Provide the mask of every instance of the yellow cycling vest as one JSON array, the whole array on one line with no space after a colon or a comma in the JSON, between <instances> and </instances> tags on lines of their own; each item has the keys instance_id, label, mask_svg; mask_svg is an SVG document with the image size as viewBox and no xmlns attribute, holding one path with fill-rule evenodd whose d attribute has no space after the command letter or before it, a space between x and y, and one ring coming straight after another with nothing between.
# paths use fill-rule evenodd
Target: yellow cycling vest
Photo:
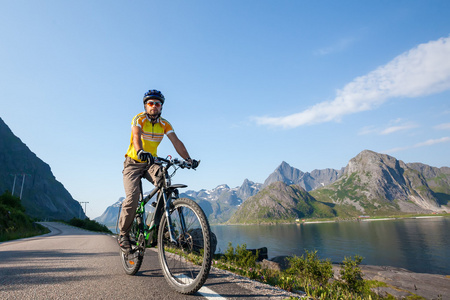
<instances>
[{"instance_id":1,"label":"yellow cycling vest","mask_svg":"<svg viewBox=\"0 0 450 300\"><path fill-rule=\"evenodd\" d=\"M163 118L159 118L157 122L153 125L151 121L147 116L145 112L142 112L134 117L132 121L132 126L139 126L142 131L141 141L142 141L143 150L148 152L152 154L153 156L157 156L157 148L164 136L172 132L173 132L173 127L168 121ZM131 134L130 143L127 152L125 156L127 156L137 161L142 162L142 161L138 159L136 151L133 144L133 134Z\"/></svg>"}]
</instances>

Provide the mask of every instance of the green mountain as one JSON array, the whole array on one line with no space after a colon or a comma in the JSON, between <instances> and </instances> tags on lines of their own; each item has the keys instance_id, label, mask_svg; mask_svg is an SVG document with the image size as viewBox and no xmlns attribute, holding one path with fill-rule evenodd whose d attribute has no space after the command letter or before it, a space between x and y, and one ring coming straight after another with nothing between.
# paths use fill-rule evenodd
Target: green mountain
<instances>
[{"instance_id":1,"label":"green mountain","mask_svg":"<svg viewBox=\"0 0 450 300\"><path fill-rule=\"evenodd\" d=\"M288 185L283 182L275 182L266 187L257 194L247 199L232 216L227 223L236 224L246 224L263 223L278 222L282 221L291 222L301 218L321 218L336 217L336 212L333 208L334 204L322 203L316 200L301 187L297 185Z\"/></svg>"},{"instance_id":2,"label":"green mountain","mask_svg":"<svg viewBox=\"0 0 450 300\"><path fill-rule=\"evenodd\" d=\"M440 205L447 205L450 200L450 167L445 167L439 168L433 167L420 163L408 163L407 166L421 174L425 179L428 186L432 191L434 196L438 201Z\"/></svg>"},{"instance_id":3,"label":"green mountain","mask_svg":"<svg viewBox=\"0 0 450 300\"><path fill-rule=\"evenodd\" d=\"M39 158L17 137L12 132L0 117L0 195L7 191L12 193L14 187L14 196L19 196L22 190L22 197L21 201L26 210L27 214L33 217L49 219L61 219L68 220L75 217L84 219L85 215L79 203L73 199L69 192L64 187L53 175L49 166Z\"/></svg>"},{"instance_id":4,"label":"green mountain","mask_svg":"<svg viewBox=\"0 0 450 300\"><path fill-rule=\"evenodd\" d=\"M410 213L450 212L450 167L435 168L419 163L407 164L391 156L370 151L365 149L350 161L339 178L326 186L307 192L300 186L300 182L294 185L288 185L281 181L272 183L244 202L228 222L232 224L250 224L293 221L300 218L355 217L361 215L384 215ZM288 171L277 173L284 174L291 174L293 169L288 167ZM295 176L291 176L290 181L298 182ZM299 173L299 178L305 176Z\"/></svg>"},{"instance_id":5,"label":"green mountain","mask_svg":"<svg viewBox=\"0 0 450 300\"><path fill-rule=\"evenodd\" d=\"M407 164L391 156L370 151L364 150L349 162L342 176L335 182L327 186L311 192L312 196L319 201L332 203L340 216L354 216L359 214L382 215L397 213L416 213L449 212L448 200L450 196L450 168L436 168L421 164Z\"/></svg>"}]
</instances>

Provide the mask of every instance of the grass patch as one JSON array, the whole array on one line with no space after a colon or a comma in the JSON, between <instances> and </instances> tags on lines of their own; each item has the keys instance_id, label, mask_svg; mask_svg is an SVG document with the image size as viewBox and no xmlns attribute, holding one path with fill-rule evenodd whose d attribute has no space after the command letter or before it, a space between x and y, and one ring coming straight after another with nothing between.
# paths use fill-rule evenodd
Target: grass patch
<instances>
[{"instance_id":1,"label":"grass patch","mask_svg":"<svg viewBox=\"0 0 450 300\"><path fill-rule=\"evenodd\" d=\"M359 266L363 258L359 256L355 256L352 258L347 258L343 261L339 279L335 279L330 260L321 260L317 255L317 251L311 252L305 250L305 254L299 257L295 256L288 259L290 263L290 267L283 271L279 271L271 269L263 268L261 264L257 262L257 253L256 255L246 249L246 244L238 245L234 249L230 242L224 254L215 255L213 262L214 267L232 272L269 285L275 286L290 292L299 293L299 291L306 293L308 299L340 299L344 300L351 299L359 300L368 299L396 299L390 295L382 297L370 289L382 286L386 286L386 283L372 280L364 280L362 271ZM406 299L421 299L419 296L413 295ZM292 297L288 299L298 299Z\"/></svg>"},{"instance_id":2,"label":"grass patch","mask_svg":"<svg viewBox=\"0 0 450 300\"><path fill-rule=\"evenodd\" d=\"M41 225L34 222L34 220L25 213L25 208L23 207L19 198L11 195L8 191L0 196L0 242L35 236L44 234L50 232L48 229Z\"/></svg>"},{"instance_id":3,"label":"grass patch","mask_svg":"<svg viewBox=\"0 0 450 300\"><path fill-rule=\"evenodd\" d=\"M84 219L72 218L70 221L66 222L64 220L64 223L77 227L96 232L102 232L112 234L112 232L105 225L101 224L94 220L90 220L89 218Z\"/></svg>"}]
</instances>

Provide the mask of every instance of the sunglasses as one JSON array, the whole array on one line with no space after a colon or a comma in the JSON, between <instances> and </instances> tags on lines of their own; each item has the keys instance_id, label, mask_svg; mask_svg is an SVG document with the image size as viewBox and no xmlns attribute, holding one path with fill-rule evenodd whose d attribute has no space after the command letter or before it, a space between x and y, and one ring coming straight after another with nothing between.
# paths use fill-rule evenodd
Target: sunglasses
<instances>
[{"instance_id":1,"label":"sunglasses","mask_svg":"<svg viewBox=\"0 0 450 300\"><path fill-rule=\"evenodd\" d=\"M162 105L160 101L147 101L146 104L150 106L162 107L160 106Z\"/></svg>"}]
</instances>

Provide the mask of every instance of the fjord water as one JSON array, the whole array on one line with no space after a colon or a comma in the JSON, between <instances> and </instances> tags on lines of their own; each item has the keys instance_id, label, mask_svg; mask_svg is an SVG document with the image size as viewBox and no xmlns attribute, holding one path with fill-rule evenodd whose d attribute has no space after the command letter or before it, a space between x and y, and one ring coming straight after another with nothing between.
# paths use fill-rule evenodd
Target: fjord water
<instances>
[{"instance_id":1,"label":"fjord water","mask_svg":"<svg viewBox=\"0 0 450 300\"><path fill-rule=\"evenodd\" d=\"M352 257L358 255L364 257L362 264L405 268L414 272L450 275L450 217L435 217L431 218L423 218L370 221L274 225L216 225L211 227L218 240L217 252L224 253L228 247L228 242L232 242L233 247L246 243L248 250L267 246L269 259L276 256L293 255L301 256L305 250L312 251L316 250L321 259L329 258L333 262L342 262L345 257Z\"/></svg>"}]
</instances>

